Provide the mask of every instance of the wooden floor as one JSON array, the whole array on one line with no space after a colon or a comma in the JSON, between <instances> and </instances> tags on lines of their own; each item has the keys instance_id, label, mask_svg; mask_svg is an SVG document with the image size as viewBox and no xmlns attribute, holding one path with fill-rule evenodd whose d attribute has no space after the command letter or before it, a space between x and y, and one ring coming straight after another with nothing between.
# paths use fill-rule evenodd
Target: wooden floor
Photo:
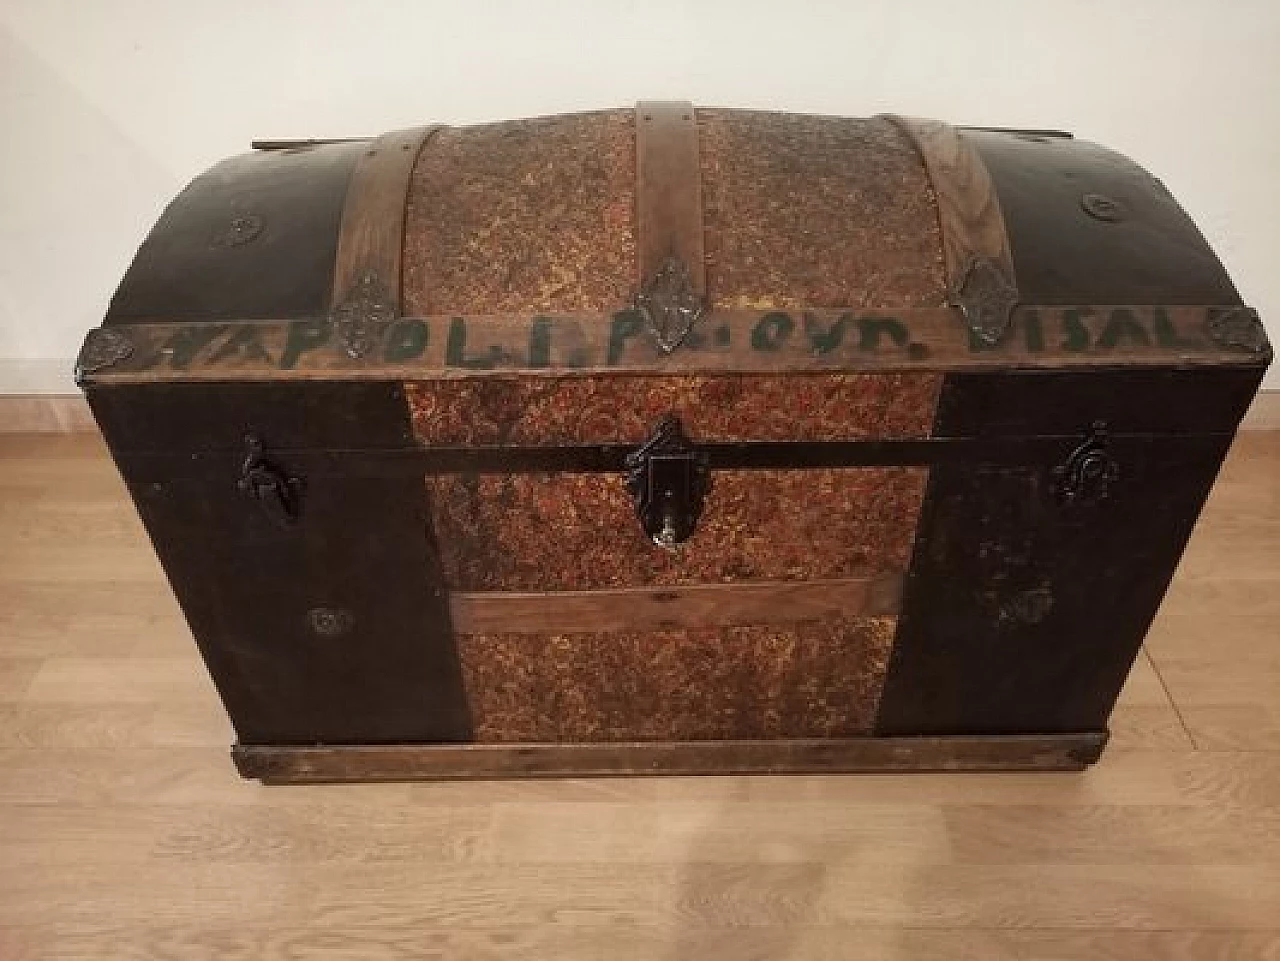
<instances>
[{"instance_id":1,"label":"wooden floor","mask_svg":"<svg viewBox=\"0 0 1280 961\"><path fill-rule=\"evenodd\" d=\"M1100 765L1083 775L872 776L419 784L268 788L238 780L226 755L231 732L114 470L94 436L0 436L0 958L170 959L497 958L624 961L635 959L1121 959L1280 958L1280 433L1249 433L1239 439L1113 721L1114 740Z\"/></svg>"}]
</instances>

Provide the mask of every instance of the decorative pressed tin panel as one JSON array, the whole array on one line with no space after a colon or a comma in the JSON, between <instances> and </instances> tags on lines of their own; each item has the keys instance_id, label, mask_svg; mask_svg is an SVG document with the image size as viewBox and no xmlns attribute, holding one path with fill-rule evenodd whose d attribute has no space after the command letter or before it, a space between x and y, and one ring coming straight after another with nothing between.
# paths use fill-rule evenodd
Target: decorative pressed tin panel
<instances>
[{"instance_id":1,"label":"decorative pressed tin panel","mask_svg":"<svg viewBox=\"0 0 1280 961\"><path fill-rule=\"evenodd\" d=\"M874 720L896 623L896 618L844 618L798 623L792 627L758 626L628 633L520 634L475 634L459 636L460 658L477 740L486 742L529 741L695 740L725 738L839 737L869 733Z\"/></svg>"}]
</instances>

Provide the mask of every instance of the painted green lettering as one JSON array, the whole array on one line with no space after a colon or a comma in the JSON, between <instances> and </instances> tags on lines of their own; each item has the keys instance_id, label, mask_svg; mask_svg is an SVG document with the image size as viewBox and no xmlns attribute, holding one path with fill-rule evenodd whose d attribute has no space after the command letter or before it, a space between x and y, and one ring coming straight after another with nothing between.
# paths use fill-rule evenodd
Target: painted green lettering
<instances>
[{"instance_id":1,"label":"painted green lettering","mask_svg":"<svg viewBox=\"0 0 1280 961\"><path fill-rule=\"evenodd\" d=\"M278 366L283 369L293 369L303 353L323 347L329 342L331 335L331 325L327 318L292 322L288 324L285 347Z\"/></svg>"},{"instance_id":2,"label":"painted green lettering","mask_svg":"<svg viewBox=\"0 0 1280 961\"><path fill-rule=\"evenodd\" d=\"M1189 348L1201 346L1201 342L1194 338L1184 338L1179 335L1166 309L1162 307L1156 307L1154 313L1154 327L1156 342L1159 346L1167 348Z\"/></svg>"},{"instance_id":3,"label":"painted green lettering","mask_svg":"<svg viewBox=\"0 0 1280 961\"><path fill-rule=\"evenodd\" d=\"M1151 342L1149 333L1132 311L1126 308L1117 308L1112 310L1107 324L1097 343L1099 347L1113 348L1124 342L1142 346L1150 346Z\"/></svg>"},{"instance_id":4,"label":"painted green lettering","mask_svg":"<svg viewBox=\"0 0 1280 961\"><path fill-rule=\"evenodd\" d=\"M387 362L403 362L417 358L423 354L429 342L429 328L426 320L414 319L396 321L388 333L384 355Z\"/></svg>"},{"instance_id":5,"label":"painted green lettering","mask_svg":"<svg viewBox=\"0 0 1280 961\"><path fill-rule=\"evenodd\" d=\"M814 313L807 312L803 315L805 332L814 353L820 355L827 354L839 347L843 341L846 327L852 320L850 314L843 314L828 326L824 327L820 319Z\"/></svg>"},{"instance_id":6,"label":"painted green lettering","mask_svg":"<svg viewBox=\"0 0 1280 961\"><path fill-rule=\"evenodd\" d=\"M259 327L255 324L242 324L236 326L228 338L209 358L211 363L216 363L233 356L245 360L271 363L272 357L261 341Z\"/></svg>"},{"instance_id":7,"label":"painted green lettering","mask_svg":"<svg viewBox=\"0 0 1280 961\"><path fill-rule=\"evenodd\" d=\"M551 362L551 340L552 320L547 317L537 316L531 322L529 340L529 367L534 368L542 368L549 367Z\"/></svg>"},{"instance_id":8,"label":"painted green lettering","mask_svg":"<svg viewBox=\"0 0 1280 961\"><path fill-rule=\"evenodd\" d=\"M1073 308L1062 311L1062 323L1065 334L1065 338L1061 345L1064 350L1075 352L1087 351L1091 343L1090 331L1084 321L1085 317L1092 316L1094 312L1091 308Z\"/></svg>"},{"instance_id":9,"label":"painted green lettering","mask_svg":"<svg viewBox=\"0 0 1280 961\"><path fill-rule=\"evenodd\" d=\"M910 338L908 329L900 320L890 317L866 317L858 319L860 337L858 346L860 350L879 350L881 334L887 334L897 348L906 346Z\"/></svg>"},{"instance_id":10,"label":"painted green lettering","mask_svg":"<svg viewBox=\"0 0 1280 961\"><path fill-rule=\"evenodd\" d=\"M750 337L751 347L756 350L775 351L781 348L794 329L794 322L788 314L781 312L771 312L764 315L753 328Z\"/></svg>"},{"instance_id":11,"label":"painted green lettering","mask_svg":"<svg viewBox=\"0 0 1280 961\"><path fill-rule=\"evenodd\" d=\"M200 350L226 331L228 325L220 324L198 324L194 325L184 325L175 330L162 347L162 352L168 355L170 367L177 369L186 369L194 359Z\"/></svg>"},{"instance_id":12,"label":"painted green lettering","mask_svg":"<svg viewBox=\"0 0 1280 961\"><path fill-rule=\"evenodd\" d=\"M610 333L607 350L607 365L612 366L620 362L628 340L640 334L644 327L643 317L638 310L623 310L614 314L611 322Z\"/></svg>"}]
</instances>

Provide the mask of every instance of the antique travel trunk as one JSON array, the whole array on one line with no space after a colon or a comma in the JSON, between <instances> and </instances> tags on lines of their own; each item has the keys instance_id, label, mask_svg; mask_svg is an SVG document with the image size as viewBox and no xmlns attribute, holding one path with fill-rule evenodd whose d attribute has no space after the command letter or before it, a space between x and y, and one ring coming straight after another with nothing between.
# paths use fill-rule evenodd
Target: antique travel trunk
<instances>
[{"instance_id":1,"label":"antique travel trunk","mask_svg":"<svg viewBox=\"0 0 1280 961\"><path fill-rule=\"evenodd\" d=\"M80 356L77 373L236 729L240 773L267 781L571 774L1079 768L1099 757L1110 711L1271 353L1260 325L1189 218L1159 181L1116 153L1056 131L959 128L890 115L860 120L663 104L470 127L423 127L360 140L266 142L194 179L153 228Z\"/></svg>"}]
</instances>

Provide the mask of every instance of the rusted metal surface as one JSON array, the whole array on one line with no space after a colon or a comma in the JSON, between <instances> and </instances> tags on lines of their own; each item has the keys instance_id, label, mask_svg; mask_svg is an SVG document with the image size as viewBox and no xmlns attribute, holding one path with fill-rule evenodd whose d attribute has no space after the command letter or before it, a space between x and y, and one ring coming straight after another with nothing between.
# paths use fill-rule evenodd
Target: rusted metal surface
<instances>
[{"instance_id":1,"label":"rusted metal surface","mask_svg":"<svg viewBox=\"0 0 1280 961\"><path fill-rule=\"evenodd\" d=\"M683 740L724 738L825 737L868 733L873 722L894 632L894 618L850 618L801 623L787 630L776 625L631 633L542 635L510 634L459 636L460 657L478 742L544 741Z\"/></svg>"},{"instance_id":2,"label":"rusted metal surface","mask_svg":"<svg viewBox=\"0 0 1280 961\"><path fill-rule=\"evenodd\" d=\"M716 471L696 535L674 552L655 546L641 528L620 475L582 473L487 475L449 474L427 478L431 518L447 584L458 590L567 590L775 579L780 580L856 576L871 570L905 570L927 473L925 468L846 468L836 469Z\"/></svg>"},{"instance_id":3,"label":"rusted metal surface","mask_svg":"<svg viewBox=\"0 0 1280 961\"><path fill-rule=\"evenodd\" d=\"M946 302L941 236L932 189L917 151L892 123L882 118L855 119L720 109L699 111L708 289L713 306L726 308L865 307L902 308L940 306Z\"/></svg>"},{"instance_id":4,"label":"rusted metal surface","mask_svg":"<svg viewBox=\"0 0 1280 961\"><path fill-rule=\"evenodd\" d=\"M404 247L403 305L406 314L613 310L629 301L636 278L635 213L635 139L633 110L614 110L442 130L431 139L419 157L409 190Z\"/></svg>"},{"instance_id":5,"label":"rusted metal surface","mask_svg":"<svg viewBox=\"0 0 1280 961\"><path fill-rule=\"evenodd\" d=\"M404 386L416 438L426 445L541 445L643 442L663 415L676 414L693 441L826 441L852 439L917 438L929 435L942 376L932 373L875 374L757 375L587 378L493 379L409 382Z\"/></svg>"}]
</instances>

